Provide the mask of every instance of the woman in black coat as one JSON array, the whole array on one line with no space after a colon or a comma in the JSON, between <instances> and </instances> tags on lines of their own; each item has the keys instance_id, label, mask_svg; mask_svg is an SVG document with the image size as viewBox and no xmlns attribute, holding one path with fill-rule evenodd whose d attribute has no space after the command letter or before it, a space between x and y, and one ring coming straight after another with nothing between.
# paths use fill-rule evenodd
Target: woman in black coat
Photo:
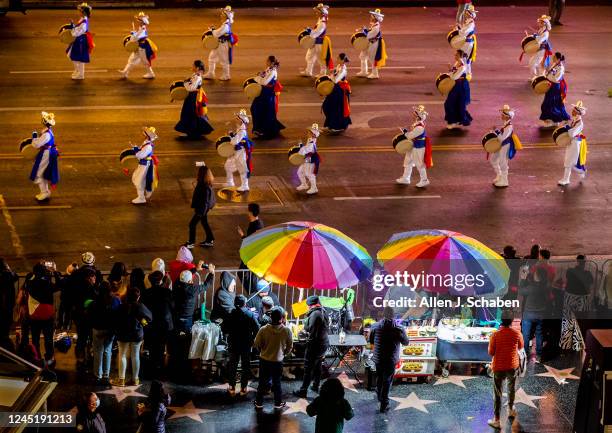
<instances>
[{"instance_id":1,"label":"woman in black coat","mask_svg":"<svg viewBox=\"0 0 612 433\"><path fill-rule=\"evenodd\" d=\"M145 404L139 403L137 407L138 417L141 424L140 432L145 433L166 433L166 425L165 420L167 413L167 406L171 403L170 395L166 392L162 383L156 380L151 383L150 393Z\"/></svg>"},{"instance_id":2,"label":"woman in black coat","mask_svg":"<svg viewBox=\"0 0 612 433\"><path fill-rule=\"evenodd\" d=\"M207 219L208 212L214 207L216 201L214 191L212 187L214 179L213 172L206 166L204 165L199 167L197 177L197 183L193 193L191 206L194 210L194 214L189 224L189 241L185 244L189 248L193 248L195 243L196 230L198 222L201 223L206 235L205 240L199 244L204 247L212 247L214 243L214 236Z\"/></svg>"}]
</instances>

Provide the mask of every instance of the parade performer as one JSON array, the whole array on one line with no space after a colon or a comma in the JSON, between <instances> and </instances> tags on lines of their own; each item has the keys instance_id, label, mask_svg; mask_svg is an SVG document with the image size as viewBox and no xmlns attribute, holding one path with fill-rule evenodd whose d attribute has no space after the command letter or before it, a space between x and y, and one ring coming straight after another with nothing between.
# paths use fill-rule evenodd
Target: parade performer
<instances>
[{"instance_id":1,"label":"parade performer","mask_svg":"<svg viewBox=\"0 0 612 433\"><path fill-rule=\"evenodd\" d=\"M363 32L365 33L369 43L367 49L360 52L360 57L361 66L360 71L357 76L362 77L366 77L370 79L379 79L379 69L385 66L387 57L385 42L382 36L381 30L381 26L384 16L379 8L370 12L370 29L363 28ZM367 73L371 67L371 73Z\"/></svg>"},{"instance_id":2,"label":"parade performer","mask_svg":"<svg viewBox=\"0 0 612 433\"><path fill-rule=\"evenodd\" d=\"M549 127L556 126L560 123L569 120L570 117L565 108L564 103L567 92L567 84L564 78L564 64L565 58L561 53L557 52L553 58L552 65L545 73L545 77L552 83L549 89L546 93L541 108L541 112L540 119L544 127Z\"/></svg>"},{"instance_id":3,"label":"parade performer","mask_svg":"<svg viewBox=\"0 0 612 433\"><path fill-rule=\"evenodd\" d=\"M412 125L410 130L404 128L402 131L407 139L412 140L413 144L412 150L405 155L403 166L404 166L404 171L402 176L395 181L400 184L410 184L413 167L416 167L420 176L420 180L415 186L419 188L424 188L430 184L427 174L427 168L433 167L432 152L432 147L430 139L426 134L425 123L428 114L422 104L413 108L414 123Z\"/></svg>"},{"instance_id":4,"label":"parade performer","mask_svg":"<svg viewBox=\"0 0 612 433\"><path fill-rule=\"evenodd\" d=\"M320 75L325 75L329 70L333 69L333 62L331 42L329 38L326 34L329 11L329 6L319 3L314 9L318 16L317 26L312 30L309 36L315 40L315 44L312 48L308 49L305 57L306 63L306 68L300 72L302 76L313 76L313 70L316 62L320 67Z\"/></svg>"},{"instance_id":5,"label":"parade performer","mask_svg":"<svg viewBox=\"0 0 612 433\"><path fill-rule=\"evenodd\" d=\"M543 15L537 19L538 28L537 32L532 34L536 41L539 45L539 49L536 53L532 55L529 61L529 67L533 77L540 75L542 75L550 63L550 58L552 55L551 46L549 42L549 33L551 29L550 16ZM520 59L522 59L524 53L522 53ZM525 35L529 35L526 31Z\"/></svg>"},{"instance_id":6,"label":"parade performer","mask_svg":"<svg viewBox=\"0 0 612 433\"><path fill-rule=\"evenodd\" d=\"M158 137L155 127L143 127L142 130L145 139L140 147L136 146L134 148L136 160L138 158L138 166L132 176L132 182L136 188L137 192L137 197L131 201L134 204L144 204L151 196L153 192L157 187L158 181L158 174L157 172L158 160L154 153L154 142Z\"/></svg>"},{"instance_id":7,"label":"parade performer","mask_svg":"<svg viewBox=\"0 0 612 433\"><path fill-rule=\"evenodd\" d=\"M350 112L350 96L351 90L349 82L347 80L347 64L350 60L345 53L340 53L338 60L338 64L335 69L331 74L330 77L335 84L331 93L325 97L322 106L322 110L325 116L324 127L331 132L336 133L346 130L351 123Z\"/></svg>"},{"instance_id":8,"label":"parade performer","mask_svg":"<svg viewBox=\"0 0 612 433\"><path fill-rule=\"evenodd\" d=\"M156 54L158 50L157 46L149 38L148 34L149 16L141 11L135 17L138 22L138 30L133 30L131 33L131 38L138 42L138 50L130 54L128 61L124 68L119 71L123 78L127 78L129 73L132 68L139 64L143 65L146 71L142 78L148 79L152 79L156 77L152 68L152 61L156 58Z\"/></svg>"},{"instance_id":9,"label":"parade performer","mask_svg":"<svg viewBox=\"0 0 612 433\"><path fill-rule=\"evenodd\" d=\"M184 81L185 89L189 92L183 103L179 122L175 126L175 130L185 134L192 139L197 139L203 135L207 135L213 131L213 127L209 124L207 113L207 107L208 99L202 85L202 75L205 70L204 63L200 60L195 60L193 66L193 74L189 79Z\"/></svg>"},{"instance_id":10,"label":"parade performer","mask_svg":"<svg viewBox=\"0 0 612 433\"><path fill-rule=\"evenodd\" d=\"M314 122L311 127L307 129L309 135L307 139L306 144L300 143L300 147L299 154L304 155L305 159L303 163L298 167L297 174L301 184L295 189L298 191L306 191L306 193L310 195L318 193L317 184L317 176L320 164L320 158L317 149L317 139L320 134L319 126Z\"/></svg>"},{"instance_id":11,"label":"parade performer","mask_svg":"<svg viewBox=\"0 0 612 433\"><path fill-rule=\"evenodd\" d=\"M253 122L253 133L256 137L267 138L272 138L278 135L281 129L286 129L284 125L278 121L277 117L278 111L278 101L280 93L283 88L278 79L279 61L272 55L267 58L266 63L267 69L255 77L256 82L262 86L262 90L260 95L253 99L251 106L251 111Z\"/></svg>"},{"instance_id":12,"label":"parade performer","mask_svg":"<svg viewBox=\"0 0 612 433\"><path fill-rule=\"evenodd\" d=\"M40 193L35 196L37 201L43 201L49 199L51 195L50 185L54 190L59 181L59 173L58 160L59 154L56 146L52 128L55 124L55 118L54 113L42 112L41 115L44 128L39 136L35 130L32 135L32 147L39 149L32 168L30 176L30 180L39 185Z\"/></svg>"},{"instance_id":13,"label":"parade performer","mask_svg":"<svg viewBox=\"0 0 612 433\"><path fill-rule=\"evenodd\" d=\"M500 110L501 118L504 123L501 128L494 131L501 146L499 150L490 154L490 162L496 174L493 184L495 187L504 188L509 186L508 178L509 162L516 155L516 151L521 149L522 146L518 137L513 131L512 121L515 115L515 111L508 105L504 105Z\"/></svg>"},{"instance_id":14,"label":"parade performer","mask_svg":"<svg viewBox=\"0 0 612 433\"><path fill-rule=\"evenodd\" d=\"M572 169L581 175L581 180L585 178L587 173L586 166L587 150L588 152L586 138L582 133L584 127L582 117L587 112L582 101L578 101L573 107L571 120L568 124L568 133L571 139L570 143L566 148L564 162L564 177L557 182L561 186L569 185Z\"/></svg>"},{"instance_id":15,"label":"parade performer","mask_svg":"<svg viewBox=\"0 0 612 433\"><path fill-rule=\"evenodd\" d=\"M471 68L476 59L477 45L475 22L476 15L478 11L475 10L473 4L469 4L465 11L462 24L457 26L459 36L465 39L464 43L459 49L468 55L466 60L468 79L471 77Z\"/></svg>"},{"instance_id":16,"label":"parade performer","mask_svg":"<svg viewBox=\"0 0 612 433\"><path fill-rule=\"evenodd\" d=\"M222 73L219 80L226 81L231 79L230 68L233 58L233 46L237 44L238 40L237 36L232 31L232 25L234 21L234 12L230 6L226 6L221 12L221 17L224 21L217 30L213 27L209 28L212 32L213 36L218 39L219 43L218 47L210 51L208 60L209 62L209 69L203 79L215 79L215 71L217 63L222 67Z\"/></svg>"},{"instance_id":17,"label":"parade performer","mask_svg":"<svg viewBox=\"0 0 612 433\"><path fill-rule=\"evenodd\" d=\"M249 191L249 178L252 171L252 156L253 142L248 138L247 127L249 123L249 118L245 109L241 109L239 113L235 113L237 121L236 130L230 133L232 146L234 146L235 152L232 156L228 157L224 165L227 179L225 185L227 187L234 187L234 173L238 172L241 180L241 184L236 191L243 192Z\"/></svg>"},{"instance_id":18,"label":"parade performer","mask_svg":"<svg viewBox=\"0 0 612 433\"><path fill-rule=\"evenodd\" d=\"M452 79L455 80L455 85L448 94L444 104L445 112L445 119L447 123L447 129L453 129L462 126L470 126L472 118L466 107L470 102L470 84L467 78L468 70L466 54L459 49L455 55L455 62L449 72Z\"/></svg>"},{"instance_id":19,"label":"parade performer","mask_svg":"<svg viewBox=\"0 0 612 433\"><path fill-rule=\"evenodd\" d=\"M90 62L90 54L94 48L94 44L92 35L89 31L89 19L91 15L92 7L85 3L80 3L77 7L80 13L81 17L75 26L71 21L72 28L71 33L75 39L68 47L66 51L68 56L74 65L74 70L72 74L72 79L77 80L84 80L85 64Z\"/></svg>"}]
</instances>

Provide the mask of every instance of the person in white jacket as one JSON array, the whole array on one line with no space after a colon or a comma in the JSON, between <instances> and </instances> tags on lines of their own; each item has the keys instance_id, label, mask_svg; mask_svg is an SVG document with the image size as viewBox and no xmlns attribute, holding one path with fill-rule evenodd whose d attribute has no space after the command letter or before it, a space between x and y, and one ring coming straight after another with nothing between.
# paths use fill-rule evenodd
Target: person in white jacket
<instances>
[{"instance_id":1,"label":"person in white jacket","mask_svg":"<svg viewBox=\"0 0 612 433\"><path fill-rule=\"evenodd\" d=\"M48 200L51 196L50 186L54 187L59 182L58 153L52 128L55 124L55 117L53 113L43 112L41 114L44 128L39 136L35 130L32 135L32 147L38 150L30 175L30 180L39 186L40 193L35 196L37 201L43 201Z\"/></svg>"},{"instance_id":2,"label":"person in white jacket","mask_svg":"<svg viewBox=\"0 0 612 433\"><path fill-rule=\"evenodd\" d=\"M231 139L231 143L234 147L235 153L231 156L227 158L224 166L226 173L226 187L234 187L234 173L238 172L241 180L241 184L236 191L243 192L249 191L249 179L252 166L251 155L253 143L249 140L247 128L250 121L245 109L241 109L238 113L235 113L237 121L236 130L230 133Z\"/></svg>"},{"instance_id":3,"label":"person in white jacket","mask_svg":"<svg viewBox=\"0 0 612 433\"><path fill-rule=\"evenodd\" d=\"M131 53L125 66L122 70L118 70L122 78L127 78L130 71L132 69L139 64L143 65L146 71L142 78L151 79L155 78L155 74L152 68L152 61L156 55L156 47L148 40L148 26L150 22L148 15L141 11L138 15L135 16L138 22L138 29L131 32L131 39L138 42L138 47L137 51Z\"/></svg>"},{"instance_id":4,"label":"person in white jacket","mask_svg":"<svg viewBox=\"0 0 612 433\"><path fill-rule=\"evenodd\" d=\"M320 160L317 150L317 139L320 134L318 123L313 123L310 128L307 129L309 136L305 144L301 143L300 144L299 154L304 156L305 158L304 162L298 167L297 174L301 184L295 189L298 191L306 191L306 193L310 195L318 193L317 182L317 177Z\"/></svg>"},{"instance_id":5,"label":"person in white jacket","mask_svg":"<svg viewBox=\"0 0 612 433\"><path fill-rule=\"evenodd\" d=\"M218 47L210 51L208 60L209 64L208 72L204 75L203 79L215 79L215 73L216 65L219 64L222 69L222 73L218 80L226 81L231 79L230 66L232 63L233 49L232 47L235 43L235 38L232 32L232 25L234 21L234 12L230 6L226 6L221 12L221 16L224 21L219 28L210 27L213 35L219 42Z\"/></svg>"},{"instance_id":6,"label":"person in white jacket","mask_svg":"<svg viewBox=\"0 0 612 433\"><path fill-rule=\"evenodd\" d=\"M75 25L71 20L71 34L75 39L68 47L66 51L68 56L73 63L74 69L72 76L72 80L84 80L85 64L90 62L90 54L94 47L93 38L89 30L89 20L93 8L86 3L82 3L77 6L81 17Z\"/></svg>"},{"instance_id":7,"label":"person in white jacket","mask_svg":"<svg viewBox=\"0 0 612 433\"><path fill-rule=\"evenodd\" d=\"M154 155L154 142L158 137L155 127L143 127L142 131L145 138L141 146L134 146L135 156L138 161L138 165L132 176L132 182L136 188L137 192L137 197L131 201L134 204L144 204L151 197L153 192L157 185L157 176L156 169L157 161Z\"/></svg>"},{"instance_id":8,"label":"person in white jacket","mask_svg":"<svg viewBox=\"0 0 612 433\"><path fill-rule=\"evenodd\" d=\"M581 100L574 104L572 104L573 108L571 121L567 125L569 135L571 139L570 144L565 148L564 167L564 174L562 179L557 182L561 186L566 186L570 184L570 180L572 169L580 174L582 181L586 176L586 142L586 138L582 133L584 125L582 117L586 112L586 108Z\"/></svg>"},{"instance_id":9,"label":"person in white jacket","mask_svg":"<svg viewBox=\"0 0 612 433\"><path fill-rule=\"evenodd\" d=\"M499 150L490 154L490 162L496 174L496 176L492 183L496 188L504 188L509 186L508 176L509 168L509 160L513 159L516 153L516 149L514 141L512 121L515 115L515 111L508 105L504 105L500 110L501 118L504 123L501 128L494 131L501 146Z\"/></svg>"},{"instance_id":10,"label":"person in white jacket","mask_svg":"<svg viewBox=\"0 0 612 433\"><path fill-rule=\"evenodd\" d=\"M549 33L551 29L550 16L543 15L537 19L538 28L537 32L532 35L539 45L539 49L536 53L532 55L529 61L529 67L533 77L543 74L548 65L546 64L552 54L549 42Z\"/></svg>"},{"instance_id":11,"label":"person in white jacket","mask_svg":"<svg viewBox=\"0 0 612 433\"><path fill-rule=\"evenodd\" d=\"M383 54L383 43L381 27L384 17L380 9L375 9L374 11L370 11L370 25L369 29L365 28L363 30L369 43L367 49L360 52L360 70L356 75L359 77L366 77L370 79L379 79L379 66L377 64ZM371 73L367 73L370 69Z\"/></svg>"},{"instance_id":12,"label":"person in white jacket","mask_svg":"<svg viewBox=\"0 0 612 433\"><path fill-rule=\"evenodd\" d=\"M467 59L466 63L467 67L467 74L471 76L471 70L472 64L475 59L476 35L475 36L476 31L475 22L477 12L474 8L472 4L470 4L464 14L464 19L462 24L457 26L457 28L460 37L464 39L464 42L459 49L467 55Z\"/></svg>"},{"instance_id":13,"label":"person in white jacket","mask_svg":"<svg viewBox=\"0 0 612 433\"><path fill-rule=\"evenodd\" d=\"M305 57L306 63L306 68L299 73L303 76L313 76L313 72L315 63L318 63L320 67L320 75L326 75L327 73L329 64L325 62L323 55L323 47L326 36L328 16L329 14L329 6L319 3L314 9L318 16L318 20L316 26L307 37L310 37L315 40L314 46L308 49ZM331 62L331 48L329 55Z\"/></svg>"},{"instance_id":14,"label":"person in white jacket","mask_svg":"<svg viewBox=\"0 0 612 433\"><path fill-rule=\"evenodd\" d=\"M406 153L403 164L404 170L402 177L395 180L400 184L410 184L413 167L416 167L420 176L420 180L415 186L419 188L424 188L430 184L427 174L427 167L431 162L426 161L426 153L431 151L431 145L426 134L425 126L425 122L428 115L423 104L413 108L414 121L410 129L403 129L404 136L413 142L413 147L410 152ZM427 160L431 158L429 152Z\"/></svg>"}]
</instances>

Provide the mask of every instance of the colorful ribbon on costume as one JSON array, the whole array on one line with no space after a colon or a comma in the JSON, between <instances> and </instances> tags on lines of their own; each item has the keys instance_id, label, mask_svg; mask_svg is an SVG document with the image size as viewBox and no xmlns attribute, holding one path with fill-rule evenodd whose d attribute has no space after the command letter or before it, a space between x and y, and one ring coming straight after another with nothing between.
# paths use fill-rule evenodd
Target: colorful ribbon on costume
<instances>
[{"instance_id":1,"label":"colorful ribbon on costume","mask_svg":"<svg viewBox=\"0 0 612 433\"><path fill-rule=\"evenodd\" d=\"M282 92L283 88L283 87L279 81L277 80L274 85L273 89L275 96L275 112L278 113L279 101L280 93Z\"/></svg>"},{"instance_id":2,"label":"colorful ribbon on costume","mask_svg":"<svg viewBox=\"0 0 612 433\"><path fill-rule=\"evenodd\" d=\"M381 37L379 41L378 47L375 56L374 66L380 68L384 67L386 65L386 61L388 57L387 54L386 49L386 45L384 39Z\"/></svg>"},{"instance_id":3,"label":"colorful ribbon on costume","mask_svg":"<svg viewBox=\"0 0 612 433\"><path fill-rule=\"evenodd\" d=\"M91 54L95 47L95 45L93 39L93 35L88 31L85 33L88 47L88 51L90 55Z\"/></svg>"},{"instance_id":4,"label":"colorful ribbon on costume","mask_svg":"<svg viewBox=\"0 0 612 433\"><path fill-rule=\"evenodd\" d=\"M582 171L585 171L586 167L585 168L587 158L588 148L586 137L582 134L580 134L579 137L581 141L580 143L579 156L577 161L576 168Z\"/></svg>"},{"instance_id":5,"label":"colorful ribbon on costume","mask_svg":"<svg viewBox=\"0 0 612 433\"><path fill-rule=\"evenodd\" d=\"M567 83L566 82L564 78L559 82L560 86L560 92L562 99L563 102L565 102L566 97L568 89Z\"/></svg>"},{"instance_id":6,"label":"colorful ribbon on costume","mask_svg":"<svg viewBox=\"0 0 612 433\"><path fill-rule=\"evenodd\" d=\"M346 118L350 116L350 100L351 88L349 83L347 80L343 80L338 83L338 84L341 89L342 89L343 93L343 116Z\"/></svg>"},{"instance_id":7,"label":"colorful ribbon on costume","mask_svg":"<svg viewBox=\"0 0 612 433\"><path fill-rule=\"evenodd\" d=\"M207 114L207 108L206 104L208 103L208 100L207 96L202 87L200 87L197 92L196 101L196 112L197 116L201 117Z\"/></svg>"},{"instance_id":8,"label":"colorful ribbon on costume","mask_svg":"<svg viewBox=\"0 0 612 433\"><path fill-rule=\"evenodd\" d=\"M477 48L477 39L476 34L473 34L474 44L468 60L469 60L469 63L474 63L476 58Z\"/></svg>"},{"instance_id":9,"label":"colorful ribbon on costume","mask_svg":"<svg viewBox=\"0 0 612 433\"><path fill-rule=\"evenodd\" d=\"M424 161L426 168L430 168L433 167L432 146L431 140L429 136L425 136L425 144Z\"/></svg>"},{"instance_id":10,"label":"colorful ribbon on costume","mask_svg":"<svg viewBox=\"0 0 612 433\"><path fill-rule=\"evenodd\" d=\"M328 36L324 36L322 45L321 54L321 59L323 63L327 65L328 71L334 68L332 53L332 47L330 38Z\"/></svg>"}]
</instances>

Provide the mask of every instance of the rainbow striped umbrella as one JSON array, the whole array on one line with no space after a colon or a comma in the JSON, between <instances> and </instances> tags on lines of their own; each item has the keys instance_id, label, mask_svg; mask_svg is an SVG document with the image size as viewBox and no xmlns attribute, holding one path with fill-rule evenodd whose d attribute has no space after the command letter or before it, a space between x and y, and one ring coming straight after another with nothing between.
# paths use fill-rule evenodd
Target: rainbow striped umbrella
<instances>
[{"instance_id":1,"label":"rainbow striped umbrella","mask_svg":"<svg viewBox=\"0 0 612 433\"><path fill-rule=\"evenodd\" d=\"M243 240L240 251L241 258L250 270L260 277L272 282L303 288L330 289L348 287L368 278L371 274L373 265L371 257L363 247L341 232L325 225L311 222L294 221L273 226L260 230Z\"/></svg>"},{"instance_id":2,"label":"rainbow striped umbrella","mask_svg":"<svg viewBox=\"0 0 612 433\"><path fill-rule=\"evenodd\" d=\"M510 270L502 257L481 242L457 232L442 230L419 230L394 234L377 254L377 258L389 274L399 273L403 276L405 272L409 274L410 282L415 282L417 286L431 292L465 296L483 295L492 296L499 296L506 293Z\"/></svg>"}]
</instances>

